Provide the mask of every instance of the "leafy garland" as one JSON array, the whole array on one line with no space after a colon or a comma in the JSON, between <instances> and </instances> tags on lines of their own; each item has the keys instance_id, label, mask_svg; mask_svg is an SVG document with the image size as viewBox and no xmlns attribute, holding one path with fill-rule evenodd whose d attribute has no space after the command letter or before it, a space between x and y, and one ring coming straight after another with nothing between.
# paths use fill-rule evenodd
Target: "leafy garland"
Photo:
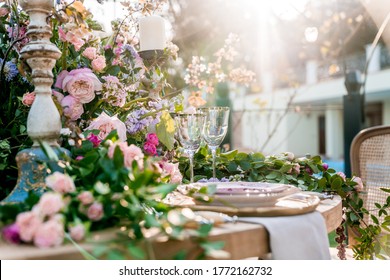
<instances>
[{"instance_id":1,"label":"leafy garland","mask_svg":"<svg viewBox=\"0 0 390 280\"><path fill-rule=\"evenodd\" d=\"M375 258L384 259L390 257L390 247L389 243L390 233L390 216L388 210L390 206L390 195L384 205L376 204L378 215L373 214L363 206L363 201L359 194L363 192L360 177L345 178L344 174L328 167L320 156L308 156L298 158L289 152L276 155L265 156L261 153L245 153L235 150L224 153L219 153L217 160L217 175L218 179L226 178L230 180L238 180L254 182L263 182L291 184L305 191L312 191L339 194L342 199L345 222L348 228L357 233L356 243L352 247L355 259L371 259ZM211 160L207 147L202 147L195 156L194 167L195 174L204 174L195 176L195 180L200 180L210 178L212 173ZM181 170L187 181L189 178L187 157L179 156ZM367 225L363 220L364 215L369 215L375 224ZM338 237L338 242L342 244L345 238ZM344 235L344 230L338 229L338 234ZM380 188L385 192L390 193L390 189ZM344 246L340 244L340 249Z\"/></svg>"}]
</instances>

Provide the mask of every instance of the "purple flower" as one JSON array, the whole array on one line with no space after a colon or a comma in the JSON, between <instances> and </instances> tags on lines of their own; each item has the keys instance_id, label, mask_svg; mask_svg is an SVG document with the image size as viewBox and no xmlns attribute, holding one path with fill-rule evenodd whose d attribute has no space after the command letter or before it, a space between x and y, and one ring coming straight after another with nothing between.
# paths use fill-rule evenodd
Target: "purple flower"
<instances>
[{"instance_id":1,"label":"purple flower","mask_svg":"<svg viewBox=\"0 0 390 280\"><path fill-rule=\"evenodd\" d=\"M138 53L134 48L132 45L127 44L122 48L126 51L130 52L133 57L136 58L140 58L140 57Z\"/></svg>"},{"instance_id":2,"label":"purple flower","mask_svg":"<svg viewBox=\"0 0 390 280\"><path fill-rule=\"evenodd\" d=\"M323 163L322 168L323 166L324 171L327 171L329 167L327 163Z\"/></svg>"},{"instance_id":3,"label":"purple flower","mask_svg":"<svg viewBox=\"0 0 390 280\"><path fill-rule=\"evenodd\" d=\"M18 71L17 66L14 62L10 61L5 62L4 71L5 80L9 82L10 81L16 77L19 72ZM1 67L4 62L4 60L0 58L0 65Z\"/></svg>"},{"instance_id":4,"label":"purple flower","mask_svg":"<svg viewBox=\"0 0 390 280\"><path fill-rule=\"evenodd\" d=\"M3 228L2 232L2 236L4 240L8 242L13 244L17 244L21 243L21 241L19 233L19 228L15 222L14 224L12 224Z\"/></svg>"}]
</instances>

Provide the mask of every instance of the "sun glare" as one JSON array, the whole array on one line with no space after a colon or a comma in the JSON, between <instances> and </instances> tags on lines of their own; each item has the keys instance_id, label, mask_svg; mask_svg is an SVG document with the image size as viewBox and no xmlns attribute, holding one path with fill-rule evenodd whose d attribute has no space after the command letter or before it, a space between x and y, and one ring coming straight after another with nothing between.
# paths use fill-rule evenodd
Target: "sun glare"
<instances>
[{"instance_id":1,"label":"sun glare","mask_svg":"<svg viewBox=\"0 0 390 280\"><path fill-rule=\"evenodd\" d=\"M291 20L297 17L303 12L308 0L274 0L272 1L255 1L259 4L257 5L263 6L265 5L269 7L275 15L286 20Z\"/></svg>"}]
</instances>

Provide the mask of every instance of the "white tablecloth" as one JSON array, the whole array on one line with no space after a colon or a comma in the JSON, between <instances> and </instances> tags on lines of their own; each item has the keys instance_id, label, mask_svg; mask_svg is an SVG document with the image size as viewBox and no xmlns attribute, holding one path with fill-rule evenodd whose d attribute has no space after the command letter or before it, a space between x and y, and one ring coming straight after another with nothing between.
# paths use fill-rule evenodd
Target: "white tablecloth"
<instances>
[{"instance_id":1,"label":"white tablecloth","mask_svg":"<svg viewBox=\"0 0 390 280\"><path fill-rule=\"evenodd\" d=\"M324 219L320 213L315 211L311 213L300 215L280 217L243 217L239 218L240 221L261 224L268 230L270 238L270 246L272 259L279 260L330 260L331 258L329 248L329 243L328 236Z\"/></svg>"}]
</instances>

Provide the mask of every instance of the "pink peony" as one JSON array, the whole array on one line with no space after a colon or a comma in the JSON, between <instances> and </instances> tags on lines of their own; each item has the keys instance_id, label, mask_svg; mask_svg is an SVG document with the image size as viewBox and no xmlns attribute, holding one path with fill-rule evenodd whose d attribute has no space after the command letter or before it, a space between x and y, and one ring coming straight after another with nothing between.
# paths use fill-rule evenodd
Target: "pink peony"
<instances>
[{"instance_id":1,"label":"pink peony","mask_svg":"<svg viewBox=\"0 0 390 280\"><path fill-rule=\"evenodd\" d=\"M51 219L46 222L41 224L37 229L34 238L34 244L38 247L42 248L46 248L59 245L62 244L64 237L64 228L62 222L58 219Z\"/></svg>"},{"instance_id":2,"label":"pink peony","mask_svg":"<svg viewBox=\"0 0 390 280\"><path fill-rule=\"evenodd\" d=\"M19 232L19 228L17 224L15 223L2 228L2 236L5 241L8 242L12 244L19 244L21 241Z\"/></svg>"},{"instance_id":3,"label":"pink peony","mask_svg":"<svg viewBox=\"0 0 390 280\"><path fill-rule=\"evenodd\" d=\"M143 147L146 154L147 153L149 155L155 155L157 154L157 150L155 145L149 142L146 142Z\"/></svg>"},{"instance_id":4,"label":"pink peony","mask_svg":"<svg viewBox=\"0 0 390 280\"><path fill-rule=\"evenodd\" d=\"M30 107L33 103L35 99L36 94L34 93L36 92L32 92L30 93L25 93L22 98L22 103L26 106Z\"/></svg>"},{"instance_id":5,"label":"pink peony","mask_svg":"<svg viewBox=\"0 0 390 280\"><path fill-rule=\"evenodd\" d=\"M126 141L126 127L124 123L118 119L116 115L112 117L108 116L105 112L101 113L98 118L91 122L90 126L85 129L88 130L92 130L97 129L100 131L99 135L98 135L101 140L104 140L110 132L116 129L118 134L119 140L122 141Z\"/></svg>"},{"instance_id":6,"label":"pink peony","mask_svg":"<svg viewBox=\"0 0 390 280\"><path fill-rule=\"evenodd\" d=\"M148 133L146 137L146 141L152 144L157 146L159 144L159 140L156 134L154 133Z\"/></svg>"},{"instance_id":7,"label":"pink peony","mask_svg":"<svg viewBox=\"0 0 390 280\"><path fill-rule=\"evenodd\" d=\"M64 70L60 72L57 77L55 85L54 85L56 88L63 89L63 81L65 78L69 73L67 70Z\"/></svg>"},{"instance_id":8,"label":"pink peony","mask_svg":"<svg viewBox=\"0 0 390 280\"><path fill-rule=\"evenodd\" d=\"M358 184L354 186L354 189L358 192L362 192L364 190L364 186L362 181L360 177L358 177L354 176L352 180L353 181L357 183Z\"/></svg>"},{"instance_id":9,"label":"pink peony","mask_svg":"<svg viewBox=\"0 0 390 280\"><path fill-rule=\"evenodd\" d=\"M76 241L82 241L84 239L85 235L85 230L86 232L84 225L80 224L77 225L69 228L69 232L72 239Z\"/></svg>"},{"instance_id":10,"label":"pink peony","mask_svg":"<svg viewBox=\"0 0 390 280\"><path fill-rule=\"evenodd\" d=\"M69 176L59 172L57 171L52 174L46 177L45 181L48 187L60 193L70 193L76 191L75 186L72 178Z\"/></svg>"},{"instance_id":11,"label":"pink peony","mask_svg":"<svg viewBox=\"0 0 390 280\"><path fill-rule=\"evenodd\" d=\"M92 69L97 72L102 72L103 70L106 66L106 61L104 56L98 56L98 57L94 59L91 63Z\"/></svg>"},{"instance_id":12,"label":"pink peony","mask_svg":"<svg viewBox=\"0 0 390 280\"><path fill-rule=\"evenodd\" d=\"M75 121L75 120L79 119L84 112L83 104L79 102L76 98L71 95L67 95L69 96L64 97L61 102L61 107L62 105L64 115L67 117L71 120Z\"/></svg>"},{"instance_id":13,"label":"pink peony","mask_svg":"<svg viewBox=\"0 0 390 280\"><path fill-rule=\"evenodd\" d=\"M92 47L88 47L83 51L82 55L87 58L91 60L95 59L97 55L97 51L96 48Z\"/></svg>"},{"instance_id":14,"label":"pink peony","mask_svg":"<svg viewBox=\"0 0 390 280\"><path fill-rule=\"evenodd\" d=\"M76 69L69 72L67 76L63 79L62 86L63 90L66 91L80 102L83 103L88 103L92 101L95 97L95 91L102 91L102 84L90 68L82 68L80 69Z\"/></svg>"},{"instance_id":15,"label":"pink peony","mask_svg":"<svg viewBox=\"0 0 390 280\"><path fill-rule=\"evenodd\" d=\"M37 212L33 211L29 211L27 212L19 213L16 219L16 225L18 226L21 240L28 242L32 241L36 231L38 228L42 223L42 221L39 216Z\"/></svg>"},{"instance_id":16,"label":"pink peony","mask_svg":"<svg viewBox=\"0 0 390 280\"><path fill-rule=\"evenodd\" d=\"M116 143L110 146L108 152L108 157L113 158L116 147L119 146L119 147L123 154L124 158L124 165L129 168L133 167L132 166L133 161L136 160L139 167L143 169L143 161L144 155L141 149L138 147L132 144L129 147L126 142L116 142Z\"/></svg>"},{"instance_id":17,"label":"pink peony","mask_svg":"<svg viewBox=\"0 0 390 280\"><path fill-rule=\"evenodd\" d=\"M88 140L92 143L94 147L98 147L100 145L101 141L98 136L94 135L95 134L91 134L87 137L87 141Z\"/></svg>"},{"instance_id":18,"label":"pink peony","mask_svg":"<svg viewBox=\"0 0 390 280\"><path fill-rule=\"evenodd\" d=\"M87 215L89 219L93 221L97 221L101 220L104 214L103 210L103 206L102 204L98 202L94 202L88 209L87 211Z\"/></svg>"},{"instance_id":19,"label":"pink peony","mask_svg":"<svg viewBox=\"0 0 390 280\"><path fill-rule=\"evenodd\" d=\"M89 191L84 191L80 193L77 197L82 204L84 205L88 205L93 203L94 202L94 198L91 192Z\"/></svg>"},{"instance_id":20,"label":"pink peony","mask_svg":"<svg viewBox=\"0 0 390 280\"><path fill-rule=\"evenodd\" d=\"M38 207L39 213L45 216L51 216L58 213L65 205L60 194L47 192L42 195L37 205Z\"/></svg>"}]
</instances>

